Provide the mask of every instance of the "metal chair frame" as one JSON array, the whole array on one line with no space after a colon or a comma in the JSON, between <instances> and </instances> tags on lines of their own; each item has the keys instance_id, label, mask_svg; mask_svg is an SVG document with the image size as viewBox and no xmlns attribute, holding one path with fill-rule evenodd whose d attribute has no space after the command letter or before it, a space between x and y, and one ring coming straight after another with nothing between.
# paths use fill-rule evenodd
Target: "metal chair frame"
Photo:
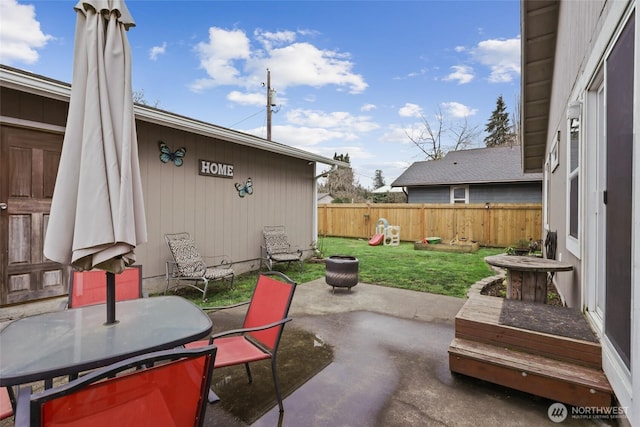
<instances>
[{"instance_id":1,"label":"metal chair frame","mask_svg":"<svg viewBox=\"0 0 640 427\"><path fill-rule=\"evenodd\" d=\"M288 269L293 261L298 264L301 272L303 271L303 253L300 248L292 246L289 242L285 228L282 224L277 226L263 226L263 232L264 244L261 248L261 268L264 263L269 271L273 271L273 266L278 263L287 263Z\"/></svg>"},{"instance_id":2,"label":"metal chair frame","mask_svg":"<svg viewBox=\"0 0 640 427\"><path fill-rule=\"evenodd\" d=\"M165 294L171 289L175 289L182 286L187 286L197 290L202 293L202 299L205 300L209 283L216 280L231 279L231 287L233 287L235 282L235 273L231 267L233 263L230 257L226 255L220 255L206 258L215 261L209 265L205 263L204 259L198 251L194 241L190 237L189 233L184 232L180 233L165 234L165 240L174 261L166 261L165 270L166 287ZM190 257L185 260L181 260L179 254L185 251ZM172 281L175 282L174 286L170 286ZM202 282L202 286L198 286L198 282Z\"/></svg>"}]
</instances>

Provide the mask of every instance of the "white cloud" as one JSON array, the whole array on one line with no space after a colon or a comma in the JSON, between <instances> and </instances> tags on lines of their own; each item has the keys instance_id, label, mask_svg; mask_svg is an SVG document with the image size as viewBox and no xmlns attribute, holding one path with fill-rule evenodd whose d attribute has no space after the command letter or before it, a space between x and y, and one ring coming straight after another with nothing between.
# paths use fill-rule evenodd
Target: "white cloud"
<instances>
[{"instance_id":1,"label":"white cloud","mask_svg":"<svg viewBox=\"0 0 640 427\"><path fill-rule=\"evenodd\" d=\"M296 38L296 33L292 31L286 31L272 32L264 31L258 28L254 31L254 35L256 39L262 43L267 50L271 50L274 44L281 45L294 42Z\"/></svg>"},{"instance_id":2,"label":"white cloud","mask_svg":"<svg viewBox=\"0 0 640 427\"><path fill-rule=\"evenodd\" d=\"M286 119L290 124L303 127L305 126L309 127L327 129L338 129L346 133L363 133L372 131L379 128L378 124L372 121L370 117L366 116L355 116L346 112L327 112L312 110L295 109L286 113Z\"/></svg>"},{"instance_id":3,"label":"white cloud","mask_svg":"<svg viewBox=\"0 0 640 427\"><path fill-rule=\"evenodd\" d=\"M411 134L411 130L397 125L390 125L381 137L380 141L384 143L400 143L405 144L412 143L408 136L407 133Z\"/></svg>"},{"instance_id":4,"label":"white cloud","mask_svg":"<svg viewBox=\"0 0 640 427\"><path fill-rule=\"evenodd\" d=\"M371 111L377 109L377 106L369 103L370 104L365 104L359 109L362 111L366 112Z\"/></svg>"},{"instance_id":5,"label":"white cloud","mask_svg":"<svg viewBox=\"0 0 640 427\"><path fill-rule=\"evenodd\" d=\"M492 83L497 83L510 82L521 72L520 67L520 36L510 39L491 39L480 42L473 50L473 57L480 63L489 67L491 71L488 81Z\"/></svg>"},{"instance_id":6,"label":"white cloud","mask_svg":"<svg viewBox=\"0 0 640 427\"><path fill-rule=\"evenodd\" d=\"M333 85L344 88L349 92L355 94L363 92L368 86L361 75L353 72L354 63L350 61L350 55L333 50L324 50L305 42L296 42L296 36L303 33L290 31L268 32L258 29L254 33L255 41L260 44L261 48L252 47L251 41L245 32L239 29L229 30L213 27L209 31L209 41L198 43L196 50L200 58L200 65L207 72L207 77L199 79L191 84L191 90L201 91L211 87L223 85L241 86L247 88L264 80L265 68L272 70L272 87L282 90L294 86L307 86L318 87Z\"/></svg>"},{"instance_id":7,"label":"white cloud","mask_svg":"<svg viewBox=\"0 0 640 427\"><path fill-rule=\"evenodd\" d=\"M422 109L419 105L411 103L406 103L404 106L399 109L398 114L403 117L421 117L423 113Z\"/></svg>"},{"instance_id":8,"label":"white cloud","mask_svg":"<svg viewBox=\"0 0 640 427\"><path fill-rule=\"evenodd\" d=\"M469 83L474 79L473 68L469 66L463 65L457 65L449 68L453 69L453 72L446 76L443 80L448 81L457 81L459 85Z\"/></svg>"},{"instance_id":9,"label":"white cloud","mask_svg":"<svg viewBox=\"0 0 640 427\"><path fill-rule=\"evenodd\" d=\"M245 33L240 30L226 30L216 27L209 28L209 41L198 43L195 49L200 58L200 65L206 72L209 78L199 79L191 84L191 89L195 91L201 91L213 87L223 85L237 85L244 86L245 80L240 71L235 64L236 61L245 60L249 59L251 55L250 42Z\"/></svg>"},{"instance_id":10,"label":"white cloud","mask_svg":"<svg viewBox=\"0 0 640 427\"><path fill-rule=\"evenodd\" d=\"M454 48L455 52L461 53L459 52L463 52L467 49L463 46L457 46Z\"/></svg>"},{"instance_id":11,"label":"white cloud","mask_svg":"<svg viewBox=\"0 0 640 427\"><path fill-rule=\"evenodd\" d=\"M457 118L462 118L471 116L475 115L478 111L477 109L473 109L463 104L456 102L442 102L441 107L450 115Z\"/></svg>"},{"instance_id":12,"label":"white cloud","mask_svg":"<svg viewBox=\"0 0 640 427\"><path fill-rule=\"evenodd\" d=\"M393 80L402 80L419 77L427 74L428 70L427 68L422 68L418 71L416 71L410 72L404 76L399 76L393 77Z\"/></svg>"},{"instance_id":13,"label":"white cloud","mask_svg":"<svg viewBox=\"0 0 640 427\"><path fill-rule=\"evenodd\" d=\"M166 42L163 42L161 46L155 46L150 49L149 54L149 59L155 61L156 61L158 56L161 55L165 54L166 50L167 44Z\"/></svg>"},{"instance_id":14,"label":"white cloud","mask_svg":"<svg viewBox=\"0 0 640 427\"><path fill-rule=\"evenodd\" d=\"M232 91L226 96L227 100L231 101L238 104L243 105L265 106L266 109L266 93L255 92L251 93L245 93L238 91Z\"/></svg>"},{"instance_id":15,"label":"white cloud","mask_svg":"<svg viewBox=\"0 0 640 427\"><path fill-rule=\"evenodd\" d=\"M273 140L282 143L301 149L306 150L329 157L333 157L333 151L344 152L349 152L351 157L352 150L348 150L342 142L347 141L354 141L359 138L355 133L332 129L306 126L280 125L272 126L272 134ZM263 137L265 136L265 127L260 127L243 131L251 134ZM329 148L326 143L332 142L336 142L337 148Z\"/></svg>"},{"instance_id":16,"label":"white cloud","mask_svg":"<svg viewBox=\"0 0 640 427\"><path fill-rule=\"evenodd\" d=\"M278 87L299 86L305 86L320 87L328 85L336 85L340 87L346 87L349 93L355 94L363 92L368 86L361 75L352 73L353 63L348 59L350 55L328 50L322 50L311 44L303 42L299 42L268 51L268 58L262 58L250 67L261 71L266 68L271 69L273 74L277 74L277 81Z\"/></svg>"},{"instance_id":17,"label":"white cloud","mask_svg":"<svg viewBox=\"0 0 640 427\"><path fill-rule=\"evenodd\" d=\"M35 15L35 9L33 5L24 5L18 4L16 0L0 0L0 63L4 63L9 65L18 62L32 64L38 61L39 55L36 49L45 47L48 41L52 40L53 36L45 34L41 31L40 24Z\"/></svg>"}]
</instances>

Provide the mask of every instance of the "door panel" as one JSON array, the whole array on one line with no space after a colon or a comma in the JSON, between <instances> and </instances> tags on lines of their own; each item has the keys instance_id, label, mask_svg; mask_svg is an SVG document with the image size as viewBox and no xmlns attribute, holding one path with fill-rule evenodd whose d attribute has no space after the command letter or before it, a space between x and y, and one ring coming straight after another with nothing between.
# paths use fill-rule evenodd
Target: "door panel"
<instances>
[{"instance_id":1,"label":"door panel","mask_svg":"<svg viewBox=\"0 0 640 427\"><path fill-rule=\"evenodd\" d=\"M632 181L633 163L633 151L634 35L634 18L631 16L607 61L606 71L607 123L606 183L607 198L606 207L606 290L605 333L628 368L630 367L631 318L631 266L632 203L633 195Z\"/></svg>"},{"instance_id":2,"label":"door panel","mask_svg":"<svg viewBox=\"0 0 640 427\"><path fill-rule=\"evenodd\" d=\"M0 305L5 305L67 294L68 272L66 266L47 260L43 254L43 244L62 145L63 135L8 126L0 126L0 175L2 179L0 186L0 202L6 203L8 209L0 211L0 270Z\"/></svg>"}]
</instances>

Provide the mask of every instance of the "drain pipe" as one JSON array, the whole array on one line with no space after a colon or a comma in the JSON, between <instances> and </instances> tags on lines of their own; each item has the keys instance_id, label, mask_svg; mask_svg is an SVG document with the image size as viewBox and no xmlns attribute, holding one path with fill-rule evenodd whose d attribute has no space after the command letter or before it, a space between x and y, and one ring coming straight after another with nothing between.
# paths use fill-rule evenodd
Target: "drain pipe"
<instances>
[{"instance_id":1,"label":"drain pipe","mask_svg":"<svg viewBox=\"0 0 640 427\"><path fill-rule=\"evenodd\" d=\"M321 178L326 177L333 172L338 169L338 165L335 165L334 163L329 171L326 171L322 173L319 175L315 176L316 184L316 188L317 186L317 179Z\"/></svg>"},{"instance_id":2,"label":"drain pipe","mask_svg":"<svg viewBox=\"0 0 640 427\"><path fill-rule=\"evenodd\" d=\"M313 214L312 237L312 241L315 241L317 246L319 244L318 239L318 217L317 180L321 178L325 177L332 173L338 169L338 165L333 164L329 171L324 172L314 177L313 194ZM314 163L314 169L316 164Z\"/></svg>"}]
</instances>

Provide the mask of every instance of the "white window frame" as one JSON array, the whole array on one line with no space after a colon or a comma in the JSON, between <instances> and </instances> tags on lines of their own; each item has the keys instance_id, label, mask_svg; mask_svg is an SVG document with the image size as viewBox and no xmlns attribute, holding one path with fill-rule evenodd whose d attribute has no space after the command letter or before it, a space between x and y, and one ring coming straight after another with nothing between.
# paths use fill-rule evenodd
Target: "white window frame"
<instances>
[{"instance_id":1,"label":"white window frame","mask_svg":"<svg viewBox=\"0 0 640 427\"><path fill-rule=\"evenodd\" d=\"M460 201L457 203L462 203L463 199L454 197L454 193L456 189L464 189L465 193L464 201L464 205L469 203L469 186L467 185L457 185L455 186L450 186L450 203L452 204L456 204L456 201Z\"/></svg>"},{"instance_id":2,"label":"white window frame","mask_svg":"<svg viewBox=\"0 0 640 427\"><path fill-rule=\"evenodd\" d=\"M566 169L567 173L566 186L566 247L576 258L581 259L581 238L583 226L582 204L583 198L583 176L581 176L581 167L583 163L582 157L583 147L582 148L584 133L584 115L580 110L578 129L577 166L571 171L572 152L571 151L571 129L572 119L567 118L566 131ZM570 228L571 224L571 181L574 177L578 179L577 200L577 236L572 236Z\"/></svg>"}]
</instances>

